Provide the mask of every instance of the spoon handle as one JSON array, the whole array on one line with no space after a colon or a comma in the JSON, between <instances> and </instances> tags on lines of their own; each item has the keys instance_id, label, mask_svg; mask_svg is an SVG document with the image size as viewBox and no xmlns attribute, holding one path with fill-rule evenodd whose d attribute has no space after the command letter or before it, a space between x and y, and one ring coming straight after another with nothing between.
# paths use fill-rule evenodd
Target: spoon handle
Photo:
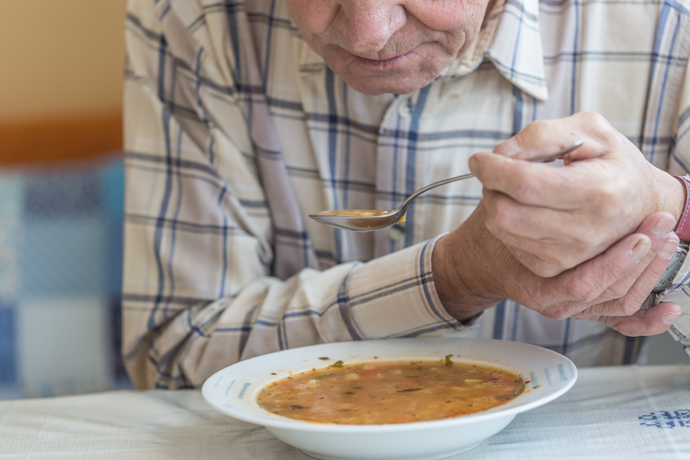
<instances>
[{"instance_id":1,"label":"spoon handle","mask_svg":"<svg viewBox=\"0 0 690 460\"><path fill-rule=\"evenodd\" d=\"M399 208L400 212L404 213L409 203L418 196L433 188L450 183L467 179L474 177L473 173L453 177L432 183L419 189L413 193L403 202ZM583 141L578 140L569 146L554 153L543 156L533 158L527 161L534 162L546 162L555 160L579 147L583 144Z\"/></svg>"}]
</instances>

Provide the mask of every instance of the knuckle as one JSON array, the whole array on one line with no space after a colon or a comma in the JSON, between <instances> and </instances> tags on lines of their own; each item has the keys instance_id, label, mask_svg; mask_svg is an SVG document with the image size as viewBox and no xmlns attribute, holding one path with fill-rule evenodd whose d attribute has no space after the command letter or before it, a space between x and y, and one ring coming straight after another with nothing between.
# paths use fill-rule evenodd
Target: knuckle
<instances>
[{"instance_id":1,"label":"knuckle","mask_svg":"<svg viewBox=\"0 0 690 460\"><path fill-rule=\"evenodd\" d=\"M622 188L620 183L621 179L619 177L613 180L602 181L598 191L594 196L596 205L599 210L607 215L611 215L617 213L621 208L624 202L621 192Z\"/></svg>"},{"instance_id":2,"label":"knuckle","mask_svg":"<svg viewBox=\"0 0 690 460\"><path fill-rule=\"evenodd\" d=\"M613 148L617 148L621 146L621 139L619 135L611 126L608 121L604 120L606 122L599 125L597 133L601 143L603 147Z\"/></svg>"},{"instance_id":3,"label":"knuckle","mask_svg":"<svg viewBox=\"0 0 690 460\"><path fill-rule=\"evenodd\" d=\"M607 120L604 116L597 112L591 111L583 111L577 115L581 122L592 128L608 128L610 125Z\"/></svg>"},{"instance_id":4,"label":"knuckle","mask_svg":"<svg viewBox=\"0 0 690 460\"><path fill-rule=\"evenodd\" d=\"M635 299L631 297L626 297L623 301L623 312L627 316L631 316L640 311L641 304Z\"/></svg>"},{"instance_id":5,"label":"knuckle","mask_svg":"<svg viewBox=\"0 0 690 460\"><path fill-rule=\"evenodd\" d=\"M604 293L606 298L611 300L615 300L623 298L626 294L625 287L614 284L614 285L609 287Z\"/></svg>"},{"instance_id":6,"label":"knuckle","mask_svg":"<svg viewBox=\"0 0 690 460\"><path fill-rule=\"evenodd\" d=\"M551 124L548 120L537 120L527 125L522 131L524 135L537 145L540 143L542 143L550 137L549 134L552 129Z\"/></svg>"},{"instance_id":7,"label":"knuckle","mask_svg":"<svg viewBox=\"0 0 690 460\"><path fill-rule=\"evenodd\" d=\"M621 137L619 134L605 117L599 113L590 111L578 113L579 120L584 126L586 130L592 134L594 139L598 140L601 146L620 146L621 142Z\"/></svg>"},{"instance_id":8,"label":"knuckle","mask_svg":"<svg viewBox=\"0 0 690 460\"><path fill-rule=\"evenodd\" d=\"M579 302L585 304L589 304L595 301L601 294L602 290L599 286L599 283L592 282L588 282L578 279L570 282L567 286L566 291L570 297Z\"/></svg>"},{"instance_id":9,"label":"knuckle","mask_svg":"<svg viewBox=\"0 0 690 460\"><path fill-rule=\"evenodd\" d=\"M561 306L553 306L544 312L544 316L550 319L559 320L563 320L571 317L571 313L568 308Z\"/></svg>"},{"instance_id":10,"label":"knuckle","mask_svg":"<svg viewBox=\"0 0 690 460\"><path fill-rule=\"evenodd\" d=\"M626 296L619 300L619 307L622 314L621 316L630 316L634 314L638 311L640 306L638 302L630 297Z\"/></svg>"}]
</instances>

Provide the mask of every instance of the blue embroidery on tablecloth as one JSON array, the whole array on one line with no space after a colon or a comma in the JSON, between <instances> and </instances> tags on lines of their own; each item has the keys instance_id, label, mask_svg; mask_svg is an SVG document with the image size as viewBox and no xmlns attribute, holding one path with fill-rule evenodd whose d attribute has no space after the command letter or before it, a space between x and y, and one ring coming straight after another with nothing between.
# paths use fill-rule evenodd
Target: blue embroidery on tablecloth
<instances>
[{"instance_id":1,"label":"blue embroidery on tablecloth","mask_svg":"<svg viewBox=\"0 0 690 460\"><path fill-rule=\"evenodd\" d=\"M690 410L686 409L671 411L656 411L646 415L641 415L638 419L644 421L639 425L644 426L662 428L670 428L683 427L690 428Z\"/></svg>"}]
</instances>

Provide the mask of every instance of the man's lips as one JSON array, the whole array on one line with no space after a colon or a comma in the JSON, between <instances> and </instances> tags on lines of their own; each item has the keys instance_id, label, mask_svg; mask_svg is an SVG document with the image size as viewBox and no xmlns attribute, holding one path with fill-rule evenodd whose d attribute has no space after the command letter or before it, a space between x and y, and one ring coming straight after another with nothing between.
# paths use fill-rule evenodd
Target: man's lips
<instances>
[{"instance_id":1,"label":"man's lips","mask_svg":"<svg viewBox=\"0 0 690 460\"><path fill-rule=\"evenodd\" d=\"M350 53L357 57L368 61L379 62L383 62L392 60L398 58L407 54L413 50L409 50L409 51L395 55L387 57L374 56L370 57L354 54L356 53Z\"/></svg>"},{"instance_id":2,"label":"man's lips","mask_svg":"<svg viewBox=\"0 0 690 460\"><path fill-rule=\"evenodd\" d=\"M368 68L377 69L389 69L394 67L400 64L415 51L416 47L414 49L398 55L388 58L382 58L384 59L378 57L373 59L364 57L351 53L350 53L355 59L357 63Z\"/></svg>"}]
</instances>

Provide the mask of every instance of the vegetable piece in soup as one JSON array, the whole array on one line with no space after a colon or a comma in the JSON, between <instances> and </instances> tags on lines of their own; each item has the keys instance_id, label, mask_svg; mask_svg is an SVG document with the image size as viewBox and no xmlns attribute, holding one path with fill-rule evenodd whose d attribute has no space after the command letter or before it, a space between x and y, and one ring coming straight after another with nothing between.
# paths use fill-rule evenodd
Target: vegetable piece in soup
<instances>
[{"instance_id":1,"label":"vegetable piece in soup","mask_svg":"<svg viewBox=\"0 0 690 460\"><path fill-rule=\"evenodd\" d=\"M326 368L304 372L271 383L259 393L258 402L261 407L274 414L311 422L364 425L371 424L388 424L435 420L464 415L492 408L515 398L525 390L524 381L518 376L505 370L490 366L452 361L447 357L439 361L369 362Z\"/></svg>"}]
</instances>

